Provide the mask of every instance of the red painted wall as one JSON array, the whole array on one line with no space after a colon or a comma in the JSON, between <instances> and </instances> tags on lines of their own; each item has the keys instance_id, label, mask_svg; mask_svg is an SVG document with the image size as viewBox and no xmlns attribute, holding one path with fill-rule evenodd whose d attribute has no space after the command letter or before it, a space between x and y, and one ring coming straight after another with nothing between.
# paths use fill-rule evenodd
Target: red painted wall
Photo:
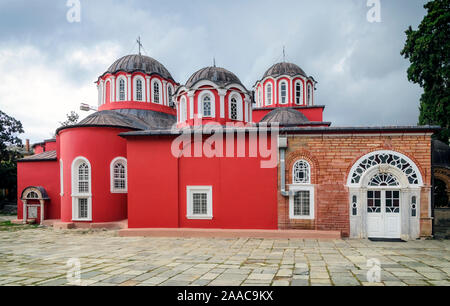
<instances>
[{"instance_id":1,"label":"red painted wall","mask_svg":"<svg viewBox=\"0 0 450 306\"><path fill-rule=\"evenodd\" d=\"M18 194L17 197L18 219L23 219L23 204L20 199L22 191L26 188L32 186L40 186L44 187L48 194L50 200L45 202L45 219L60 219L60 200L59 177L59 163L56 161L45 161L41 162L18 162L17 165L17 190Z\"/></svg>"},{"instance_id":2,"label":"red painted wall","mask_svg":"<svg viewBox=\"0 0 450 306\"><path fill-rule=\"evenodd\" d=\"M128 210L128 223L130 228L174 228L178 227L191 228L269 229L277 229L277 168L264 169L260 168L261 157L252 158L248 157L242 158L208 158L204 157L194 158L183 157L179 159L172 155L171 147L174 136L166 136L154 137L134 137L128 138L128 171L129 187ZM187 220L186 215L186 186L213 186L213 220Z\"/></svg>"},{"instance_id":3,"label":"red painted wall","mask_svg":"<svg viewBox=\"0 0 450 306\"><path fill-rule=\"evenodd\" d=\"M60 157L63 161L64 167L64 193L61 203L61 220L64 222L72 222L71 173L72 163L76 157L82 156L88 159L92 167L91 171L92 179L91 183L92 189L92 222L110 222L123 220L127 218L127 194L121 194L111 193L110 182L110 165L112 160L117 157L127 157L126 146L126 140L118 136L119 133L124 132L129 130L114 128L75 128L62 130L59 134L60 138Z\"/></svg>"}]
</instances>

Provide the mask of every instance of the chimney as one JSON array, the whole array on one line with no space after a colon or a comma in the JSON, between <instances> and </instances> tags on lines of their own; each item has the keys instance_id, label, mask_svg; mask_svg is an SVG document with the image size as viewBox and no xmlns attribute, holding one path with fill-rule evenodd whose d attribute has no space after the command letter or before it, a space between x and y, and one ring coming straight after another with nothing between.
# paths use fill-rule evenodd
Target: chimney
<instances>
[{"instance_id":1,"label":"chimney","mask_svg":"<svg viewBox=\"0 0 450 306\"><path fill-rule=\"evenodd\" d=\"M25 146L26 152L30 152L30 143L29 139L26 139L26 145Z\"/></svg>"}]
</instances>

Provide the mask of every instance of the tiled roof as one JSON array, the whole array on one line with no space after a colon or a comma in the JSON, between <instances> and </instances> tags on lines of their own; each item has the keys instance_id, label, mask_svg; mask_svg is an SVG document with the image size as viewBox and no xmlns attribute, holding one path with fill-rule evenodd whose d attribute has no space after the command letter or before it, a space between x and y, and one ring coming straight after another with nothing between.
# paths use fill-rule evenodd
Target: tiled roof
<instances>
[{"instance_id":1,"label":"tiled roof","mask_svg":"<svg viewBox=\"0 0 450 306\"><path fill-rule=\"evenodd\" d=\"M208 80L213 82L220 86L225 86L234 83L238 84L244 87L238 77L233 73L223 68L217 67L208 67L201 69L196 72L190 77L186 83L186 87L190 88L200 81L204 80Z\"/></svg>"},{"instance_id":2,"label":"tiled roof","mask_svg":"<svg viewBox=\"0 0 450 306\"><path fill-rule=\"evenodd\" d=\"M24 162L31 161L46 161L55 160L57 159L57 155L55 150L51 151L47 151L39 154L32 155L19 160L20 161L26 161Z\"/></svg>"}]
</instances>

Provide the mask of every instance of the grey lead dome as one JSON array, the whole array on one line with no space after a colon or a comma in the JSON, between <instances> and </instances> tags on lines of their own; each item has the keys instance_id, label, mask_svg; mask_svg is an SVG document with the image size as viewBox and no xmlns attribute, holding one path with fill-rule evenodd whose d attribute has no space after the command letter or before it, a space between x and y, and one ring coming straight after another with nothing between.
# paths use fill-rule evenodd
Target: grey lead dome
<instances>
[{"instance_id":1,"label":"grey lead dome","mask_svg":"<svg viewBox=\"0 0 450 306\"><path fill-rule=\"evenodd\" d=\"M298 66L297 65L292 63L282 62L283 63L278 63L269 68L265 73L263 77L263 79L270 76L273 77L277 77L283 75L293 76L297 75L301 75L305 77L307 77L306 73Z\"/></svg>"},{"instance_id":2,"label":"grey lead dome","mask_svg":"<svg viewBox=\"0 0 450 306\"><path fill-rule=\"evenodd\" d=\"M241 82L237 76L233 73L223 68L217 67L207 67L202 69L201 69L196 72L190 77L186 83L186 87L190 88L200 81L205 80L211 81L215 83L220 86L225 86L234 83L236 83L243 86Z\"/></svg>"},{"instance_id":3,"label":"grey lead dome","mask_svg":"<svg viewBox=\"0 0 450 306\"><path fill-rule=\"evenodd\" d=\"M122 71L129 73L139 71L149 75L155 74L159 75L163 78L173 80L172 76L166 68L158 61L148 56L140 55L127 55L115 61L108 69L105 73L111 73L113 74L117 72Z\"/></svg>"}]
</instances>

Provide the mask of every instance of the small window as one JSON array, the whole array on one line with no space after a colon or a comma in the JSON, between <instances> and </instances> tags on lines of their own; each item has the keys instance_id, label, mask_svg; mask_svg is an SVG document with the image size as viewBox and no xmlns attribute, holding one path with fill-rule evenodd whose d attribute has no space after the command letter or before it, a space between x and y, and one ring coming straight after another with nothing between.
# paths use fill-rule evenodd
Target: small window
<instances>
[{"instance_id":1,"label":"small window","mask_svg":"<svg viewBox=\"0 0 450 306\"><path fill-rule=\"evenodd\" d=\"M136 82L136 100L139 101L143 101L143 85L142 80L138 79Z\"/></svg>"},{"instance_id":2,"label":"small window","mask_svg":"<svg viewBox=\"0 0 450 306\"><path fill-rule=\"evenodd\" d=\"M411 217L416 217L417 215L417 198L416 196L412 196L411 199Z\"/></svg>"},{"instance_id":3,"label":"small window","mask_svg":"<svg viewBox=\"0 0 450 306\"><path fill-rule=\"evenodd\" d=\"M121 78L119 81L119 101L125 101L126 97L124 96L126 96L125 91L126 93L125 89L126 90L125 84L125 80Z\"/></svg>"},{"instance_id":4,"label":"small window","mask_svg":"<svg viewBox=\"0 0 450 306\"><path fill-rule=\"evenodd\" d=\"M204 117L211 117L212 115L212 111L211 98L209 95L205 95L202 100L203 116Z\"/></svg>"},{"instance_id":5,"label":"small window","mask_svg":"<svg viewBox=\"0 0 450 306\"><path fill-rule=\"evenodd\" d=\"M160 102L160 86L158 82L156 81L154 81L153 84L153 102L159 104Z\"/></svg>"},{"instance_id":6,"label":"small window","mask_svg":"<svg viewBox=\"0 0 450 306\"><path fill-rule=\"evenodd\" d=\"M289 209L290 219L314 219L314 187L310 186L306 186L304 187L300 186L290 187L292 193L290 197L289 203L290 207Z\"/></svg>"},{"instance_id":7,"label":"small window","mask_svg":"<svg viewBox=\"0 0 450 306\"><path fill-rule=\"evenodd\" d=\"M234 97L231 98L230 107L230 119L233 120L238 120L238 106L237 99Z\"/></svg>"},{"instance_id":8,"label":"small window","mask_svg":"<svg viewBox=\"0 0 450 306\"><path fill-rule=\"evenodd\" d=\"M172 86L169 85L168 88L168 100L169 102L168 104L170 107L173 101L173 97L172 96L173 92L172 90Z\"/></svg>"},{"instance_id":9,"label":"small window","mask_svg":"<svg viewBox=\"0 0 450 306\"><path fill-rule=\"evenodd\" d=\"M351 206L352 212L352 216L357 216L358 212L357 205L357 197L358 196L354 195L352 197L352 208Z\"/></svg>"},{"instance_id":10,"label":"small window","mask_svg":"<svg viewBox=\"0 0 450 306\"><path fill-rule=\"evenodd\" d=\"M283 81L283 82L280 83L280 103L283 104L287 104L287 83Z\"/></svg>"},{"instance_id":11,"label":"small window","mask_svg":"<svg viewBox=\"0 0 450 306\"><path fill-rule=\"evenodd\" d=\"M84 219L88 218L88 198L78 198L78 219Z\"/></svg>"},{"instance_id":12,"label":"small window","mask_svg":"<svg viewBox=\"0 0 450 306\"><path fill-rule=\"evenodd\" d=\"M213 214L212 213L212 186L187 186L187 219L212 219Z\"/></svg>"},{"instance_id":13,"label":"small window","mask_svg":"<svg viewBox=\"0 0 450 306\"><path fill-rule=\"evenodd\" d=\"M312 104L312 88L310 84L308 84L307 95L308 106L311 106Z\"/></svg>"},{"instance_id":14,"label":"small window","mask_svg":"<svg viewBox=\"0 0 450 306\"><path fill-rule=\"evenodd\" d=\"M38 199L39 197L37 193L33 191L29 192L26 198L29 199Z\"/></svg>"},{"instance_id":15,"label":"small window","mask_svg":"<svg viewBox=\"0 0 450 306\"><path fill-rule=\"evenodd\" d=\"M266 87L266 105L272 105L272 84L269 83Z\"/></svg>"},{"instance_id":16,"label":"small window","mask_svg":"<svg viewBox=\"0 0 450 306\"><path fill-rule=\"evenodd\" d=\"M308 162L304 160L299 160L294 164L293 169L293 184L310 184L311 180L310 179L310 166Z\"/></svg>"},{"instance_id":17,"label":"small window","mask_svg":"<svg viewBox=\"0 0 450 306\"><path fill-rule=\"evenodd\" d=\"M295 92L296 92L295 101L296 105L300 105L302 104L303 96L302 88L302 84L301 82L297 82Z\"/></svg>"},{"instance_id":18,"label":"small window","mask_svg":"<svg viewBox=\"0 0 450 306\"><path fill-rule=\"evenodd\" d=\"M182 97L180 101L179 107L180 107L179 113L180 117L180 122L183 122L187 120L187 109L186 98L184 97Z\"/></svg>"},{"instance_id":19,"label":"small window","mask_svg":"<svg viewBox=\"0 0 450 306\"><path fill-rule=\"evenodd\" d=\"M127 191L127 163L126 159L122 157L118 157L111 162L111 192L114 193L126 193Z\"/></svg>"}]
</instances>

